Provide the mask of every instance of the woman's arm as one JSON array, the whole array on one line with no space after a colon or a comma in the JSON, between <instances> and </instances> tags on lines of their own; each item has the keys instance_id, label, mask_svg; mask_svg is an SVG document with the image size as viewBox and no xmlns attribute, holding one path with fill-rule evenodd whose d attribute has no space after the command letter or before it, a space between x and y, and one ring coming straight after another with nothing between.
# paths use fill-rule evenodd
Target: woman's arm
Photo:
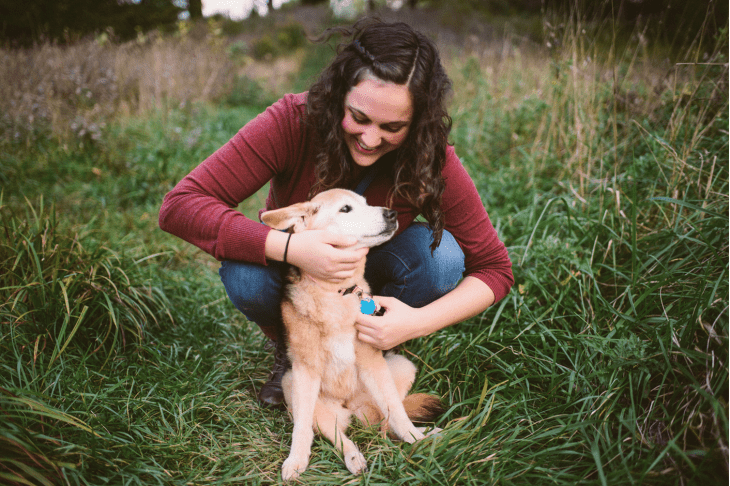
<instances>
[{"instance_id":1,"label":"woman's arm","mask_svg":"<svg viewBox=\"0 0 730 486\"><path fill-rule=\"evenodd\" d=\"M456 155L452 146L447 148L447 160L443 173L446 185L443 197L442 206L445 216L445 226L458 242L465 256L465 274L480 279L492 290L497 302L507 295L514 282L511 263L507 249L501 240L489 217L485 206L473 181Z\"/></svg>"},{"instance_id":2,"label":"woman's arm","mask_svg":"<svg viewBox=\"0 0 730 486\"><path fill-rule=\"evenodd\" d=\"M277 174L286 173L297 160L299 144L301 137L297 99L292 96L287 96L247 123L233 138L194 169L166 195L159 214L159 224L162 229L191 243L220 260L233 260L248 261L265 264L265 244L269 228L244 216L236 207L243 201L255 193Z\"/></svg>"},{"instance_id":3,"label":"woman's arm","mask_svg":"<svg viewBox=\"0 0 730 486\"><path fill-rule=\"evenodd\" d=\"M494 303L495 297L490 287L478 278L467 276L449 293L421 308L413 308L395 298L389 297L375 297L378 303L386 309L384 316L359 315L356 326L360 340L382 350L390 349L411 339L422 337L449 326L463 321L481 313Z\"/></svg>"}]
</instances>

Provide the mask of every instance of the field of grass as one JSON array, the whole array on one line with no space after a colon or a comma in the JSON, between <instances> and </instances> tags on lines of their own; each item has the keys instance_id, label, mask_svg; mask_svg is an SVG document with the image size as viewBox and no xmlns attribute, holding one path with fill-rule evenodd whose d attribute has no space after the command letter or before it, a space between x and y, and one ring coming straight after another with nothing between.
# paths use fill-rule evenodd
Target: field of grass
<instances>
[{"instance_id":1,"label":"field of grass","mask_svg":"<svg viewBox=\"0 0 730 486\"><path fill-rule=\"evenodd\" d=\"M510 33L499 43L443 51L454 86L452 139L510 253L517 284L506 298L480 316L407 345L405 352L420 366L415 390L436 392L446 405L442 436L413 445L395 443L372 430L355 427L351 433L369 462L363 477L351 477L331 444L317 438L303 484L604 484L728 484L728 30L711 37L698 32L672 60L639 29L618 40L609 24L544 18L547 45L537 46ZM244 74L253 61L240 41L229 41L218 31L205 37L160 38L119 46L96 40L69 47L42 46L22 52L3 51L0 170L0 483L12 485L276 484L290 444L291 426L286 413L259 408L254 397L273 362L262 335L227 301L213 258L157 229L157 211L166 191L277 96ZM295 54L302 73L288 81L297 87L326 61L326 51L304 46ZM253 217L264 202L261 194L238 208Z\"/></svg>"}]
</instances>

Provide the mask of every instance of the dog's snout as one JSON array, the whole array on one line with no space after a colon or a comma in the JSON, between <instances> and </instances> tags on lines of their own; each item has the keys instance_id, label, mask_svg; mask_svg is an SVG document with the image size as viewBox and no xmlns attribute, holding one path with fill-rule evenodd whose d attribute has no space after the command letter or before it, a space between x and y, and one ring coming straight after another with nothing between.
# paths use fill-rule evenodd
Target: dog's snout
<instances>
[{"instance_id":1,"label":"dog's snout","mask_svg":"<svg viewBox=\"0 0 730 486\"><path fill-rule=\"evenodd\" d=\"M397 211L389 209L384 209L383 212L384 217L386 221L392 223L396 221L397 219Z\"/></svg>"}]
</instances>

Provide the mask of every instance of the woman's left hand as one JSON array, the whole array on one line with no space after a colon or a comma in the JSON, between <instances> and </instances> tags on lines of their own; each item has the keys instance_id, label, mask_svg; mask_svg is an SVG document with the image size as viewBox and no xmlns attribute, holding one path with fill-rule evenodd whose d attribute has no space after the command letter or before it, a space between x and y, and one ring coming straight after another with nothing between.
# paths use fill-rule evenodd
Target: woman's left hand
<instances>
[{"instance_id":1,"label":"woman's left hand","mask_svg":"<svg viewBox=\"0 0 730 486\"><path fill-rule=\"evenodd\" d=\"M383 316L375 316L359 313L355 327L358 332L358 337L361 341L381 350L388 350L408 340L421 336L420 332L423 323L419 319L419 309L411 307L395 298L391 297L375 297L374 300L387 311Z\"/></svg>"},{"instance_id":2,"label":"woman's left hand","mask_svg":"<svg viewBox=\"0 0 730 486\"><path fill-rule=\"evenodd\" d=\"M359 314L355 326L358 338L363 342L382 350L388 350L408 340L428 335L436 331L478 315L494 303L494 293L488 286L476 277L466 276L454 289L438 299L423 307L414 308L392 297L373 297L386 311L383 316L375 316Z\"/></svg>"}]
</instances>

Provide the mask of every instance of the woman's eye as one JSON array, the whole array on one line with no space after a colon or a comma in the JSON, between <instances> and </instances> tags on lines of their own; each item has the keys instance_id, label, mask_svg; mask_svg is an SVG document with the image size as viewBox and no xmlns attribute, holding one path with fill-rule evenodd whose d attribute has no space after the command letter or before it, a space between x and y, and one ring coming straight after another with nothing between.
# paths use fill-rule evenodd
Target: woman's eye
<instances>
[{"instance_id":1,"label":"woman's eye","mask_svg":"<svg viewBox=\"0 0 730 486\"><path fill-rule=\"evenodd\" d=\"M350 205L344 205L340 210L340 212L347 213L351 212L352 208Z\"/></svg>"}]
</instances>

